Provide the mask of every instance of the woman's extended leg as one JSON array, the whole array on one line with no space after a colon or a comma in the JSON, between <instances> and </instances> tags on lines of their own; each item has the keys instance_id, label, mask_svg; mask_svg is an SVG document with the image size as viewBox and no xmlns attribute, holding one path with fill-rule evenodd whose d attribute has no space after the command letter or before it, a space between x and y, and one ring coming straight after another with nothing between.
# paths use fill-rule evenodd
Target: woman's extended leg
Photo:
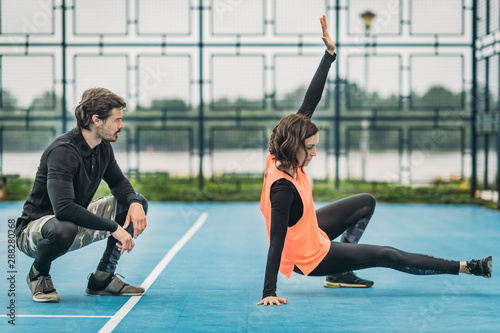
<instances>
[{"instance_id":1,"label":"woman's extended leg","mask_svg":"<svg viewBox=\"0 0 500 333\"><path fill-rule=\"evenodd\" d=\"M392 247L371 245L332 242L330 251L322 261L309 275L314 276L323 276L343 272L374 267L387 267L407 273L417 275L456 274L463 273L481 276L488 278L492 275L492 258L491 256L478 260L474 260L463 262L443 259L423 254L408 253ZM296 266L295 271L298 273L302 273Z\"/></svg>"},{"instance_id":2,"label":"woman's extended leg","mask_svg":"<svg viewBox=\"0 0 500 333\"><path fill-rule=\"evenodd\" d=\"M330 251L320 264L313 271L310 275L317 276L328 275L343 272L368 268L373 267L385 267L395 269L407 273L419 275L450 274L458 274L460 269L460 262L437 258L429 255L410 253L399 250L392 247L371 245L342 243L332 242Z\"/></svg>"}]
</instances>

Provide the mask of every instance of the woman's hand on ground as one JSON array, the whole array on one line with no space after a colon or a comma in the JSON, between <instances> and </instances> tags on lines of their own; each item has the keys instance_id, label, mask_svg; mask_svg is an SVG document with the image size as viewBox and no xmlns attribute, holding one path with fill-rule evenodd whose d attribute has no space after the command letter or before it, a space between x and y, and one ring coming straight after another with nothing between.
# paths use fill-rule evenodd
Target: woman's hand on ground
<instances>
[{"instance_id":1,"label":"woman's hand on ground","mask_svg":"<svg viewBox=\"0 0 500 333\"><path fill-rule=\"evenodd\" d=\"M258 303L256 304L259 305L264 305L264 306L268 305L272 306L275 304L279 306L281 306L281 303L286 304L287 304L287 299L275 296L269 296L265 298Z\"/></svg>"}]
</instances>

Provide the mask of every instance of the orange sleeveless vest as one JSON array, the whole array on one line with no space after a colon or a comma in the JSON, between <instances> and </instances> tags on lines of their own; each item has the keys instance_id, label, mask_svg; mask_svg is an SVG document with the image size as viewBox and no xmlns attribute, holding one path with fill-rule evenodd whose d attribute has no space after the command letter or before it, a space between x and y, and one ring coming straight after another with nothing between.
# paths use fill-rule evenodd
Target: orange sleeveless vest
<instances>
[{"instance_id":1,"label":"orange sleeveless vest","mask_svg":"<svg viewBox=\"0 0 500 333\"><path fill-rule=\"evenodd\" d=\"M261 196L260 208L265 218L269 242L270 244L271 211L270 190L273 183L280 178L284 178L292 182L299 194L303 204L303 214L299 221L293 226L288 228L282 253L280 267L280 272L290 279L295 264L306 276L319 264L329 251L331 242L325 232L319 228L313 202L311 185L308 177L306 173L301 171L301 167L297 168L297 179L292 178L287 174L277 169L273 155L269 154L266 160L266 169L264 177L264 184Z\"/></svg>"}]
</instances>

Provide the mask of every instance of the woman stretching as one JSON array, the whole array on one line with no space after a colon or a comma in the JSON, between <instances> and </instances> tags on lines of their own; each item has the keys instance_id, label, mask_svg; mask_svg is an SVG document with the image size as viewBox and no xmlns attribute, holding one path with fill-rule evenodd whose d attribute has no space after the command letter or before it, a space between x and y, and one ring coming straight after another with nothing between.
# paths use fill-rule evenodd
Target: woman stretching
<instances>
[{"instance_id":1,"label":"woman stretching","mask_svg":"<svg viewBox=\"0 0 500 333\"><path fill-rule=\"evenodd\" d=\"M358 278L352 271L372 267L387 267L407 273L419 275L448 274L472 274L490 278L492 270L492 257L464 262L447 260L420 254L407 253L391 247L357 244L372 216L375 208L375 200L370 194L359 194L331 203L315 211L310 182L304 169L316 154L316 150L319 140L318 128L310 119L321 97L331 63L336 59L335 46L327 31L326 20L324 15L320 20L323 32L322 39L326 46L326 51L307 91L302 105L297 113L284 117L273 130L269 143L269 154L266 160L266 168L261 199L261 210L265 218L270 245L268 253L262 301L256 304L270 305L287 303L287 299L276 296L276 287L278 270L289 278L294 270L298 274L317 276L327 276L324 286L332 288L345 287L371 287L374 282ZM341 235L340 243L331 241Z\"/></svg>"}]
</instances>

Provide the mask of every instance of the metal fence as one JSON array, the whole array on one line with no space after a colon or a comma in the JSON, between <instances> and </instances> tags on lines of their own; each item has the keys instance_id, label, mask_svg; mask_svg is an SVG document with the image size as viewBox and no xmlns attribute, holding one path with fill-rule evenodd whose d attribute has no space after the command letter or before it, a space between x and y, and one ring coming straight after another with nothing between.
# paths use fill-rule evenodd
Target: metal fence
<instances>
[{"instance_id":1,"label":"metal fence","mask_svg":"<svg viewBox=\"0 0 500 333\"><path fill-rule=\"evenodd\" d=\"M413 184L445 180L471 180L472 190L497 188L499 150L499 0L246 0L0 0L0 174L34 175L39 154L50 140L74 126L73 111L83 91L90 87L103 86L124 97L128 103L124 121L127 129L115 145L117 159L124 170L130 172L167 172L171 175L190 178L197 177L202 189L205 176L212 179L237 174L262 174L268 136L273 126L282 116L296 111L323 53L319 16L326 14L330 33L336 42L338 59L332 66L323 97L313 119L322 127L317 161L308 168L315 179L333 179L338 187L341 179Z\"/></svg>"},{"instance_id":2,"label":"metal fence","mask_svg":"<svg viewBox=\"0 0 500 333\"><path fill-rule=\"evenodd\" d=\"M498 190L500 186L500 133L499 128L500 116L500 105L499 101L500 89L500 1L489 0L478 0L476 11L478 19L475 34L476 60L474 66L477 74L475 78L476 82L473 93L476 98L475 102L477 109L473 111L474 125L474 132L473 143L476 147L477 189L497 191L496 196L491 197L498 202Z\"/></svg>"}]
</instances>

